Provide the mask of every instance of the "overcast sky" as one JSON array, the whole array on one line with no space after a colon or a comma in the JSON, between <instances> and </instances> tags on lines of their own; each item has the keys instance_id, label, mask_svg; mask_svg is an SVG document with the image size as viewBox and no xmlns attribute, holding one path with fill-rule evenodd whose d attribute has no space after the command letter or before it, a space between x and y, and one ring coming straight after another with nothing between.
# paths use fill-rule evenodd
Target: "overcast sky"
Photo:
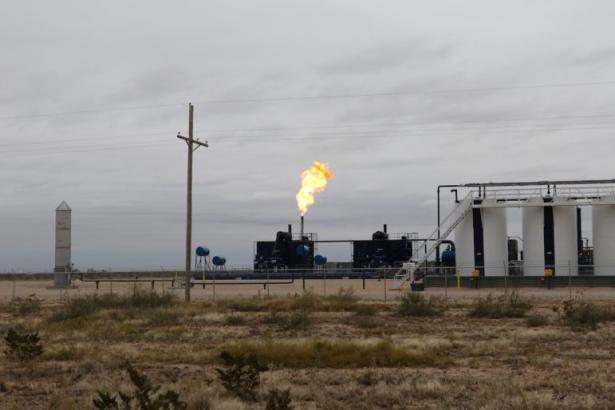
<instances>
[{"instance_id":1,"label":"overcast sky","mask_svg":"<svg viewBox=\"0 0 615 410\"><path fill-rule=\"evenodd\" d=\"M320 238L367 238L385 222L391 231L429 233L435 224L435 189L438 184L486 181L613 177L615 112L615 2L609 1L316 1L55 1L2 1L0 15L0 271L47 271L53 268L54 208L65 199L73 209L73 259L77 268L169 268L182 266L185 230L186 148L174 135L187 132L187 101L195 104L195 134L211 144L195 153L194 245L204 244L236 266L251 264L254 240L273 238L275 232L299 220L294 198L302 171L315 160L326 162L336 175L306 216L306 230L318 232ZM351 254L348 247L321 251L340 257ZM518 225L513 215L510 230L515 234Z\"/></svg>"}]
</instances>

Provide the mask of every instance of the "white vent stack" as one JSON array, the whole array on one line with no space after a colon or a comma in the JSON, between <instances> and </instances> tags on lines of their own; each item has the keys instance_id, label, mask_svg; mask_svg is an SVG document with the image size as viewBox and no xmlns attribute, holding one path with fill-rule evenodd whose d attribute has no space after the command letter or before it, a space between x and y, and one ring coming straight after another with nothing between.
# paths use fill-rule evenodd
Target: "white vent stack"
<instances>
[{"instance_id":1,"label":"white vent stack","mask_svg":"<svg viewBox=\"0 0 615 410\"><path fill-rule=\"evenodd\" d=\"M56 222L55 245L54 287L64 288L70 286L71 258L71 207L63 200L56 209Z\"/></svg>"},{"instance_id":2,"label":"white vent stack","mask_svg":"<svg viewBox=\"0 0 615 410\"><path fill-rule=\"evenodd\" d=\"M615 205L612 204L615 202L615 196L605 196L592 204L593 250L594 275L611 275L615 274ZM604 201L611 204L604 204Z\"/></svg>"}]
</instances>

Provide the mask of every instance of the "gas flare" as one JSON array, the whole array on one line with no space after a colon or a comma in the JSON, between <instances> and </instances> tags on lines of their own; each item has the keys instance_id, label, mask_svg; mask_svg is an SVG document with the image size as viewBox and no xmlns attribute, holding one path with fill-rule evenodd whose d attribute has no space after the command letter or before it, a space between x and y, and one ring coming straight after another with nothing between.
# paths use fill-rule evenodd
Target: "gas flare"
<instances>
[{"instance_id":1,"label":"gas flare","mask_svg":"<svg viewBox=\"0 0 615 410\"><path fill-rule=\"evenodd\" d=\"M297 205L302 217L306 213L308 209L315 201L314 196L315 193L321 192L326 188L328 180L329 180L333 177L333 173L325 164L315 161L311 168L304 171L301 175L301 188L296 195Z\"/></svg>"}]
</instances>

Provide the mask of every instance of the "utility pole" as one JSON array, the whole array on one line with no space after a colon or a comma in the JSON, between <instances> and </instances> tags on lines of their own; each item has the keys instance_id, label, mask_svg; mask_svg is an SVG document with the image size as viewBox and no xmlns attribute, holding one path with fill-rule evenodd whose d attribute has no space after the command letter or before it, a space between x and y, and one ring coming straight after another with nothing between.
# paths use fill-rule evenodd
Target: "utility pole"
<instances>
[{"instance_id":1,"label":"utility pole","mask_svg":"<svg viewBox=\"0 0 615 410\"><path fill-rule=\"evenodd\" d=\"M197 138L195 141L193 134L193 128L194 106L189 102L189 134L187 138L178 133L177 138L185 141L188 148L187 173L187 186L186 231L185 269L185 301L190 303L191 295L191 261L192 245L191 241L192 237L192 189L193 159L193 152L201 146L208 147L208 142L200 142Z\"/></svg>"}]
</instances>

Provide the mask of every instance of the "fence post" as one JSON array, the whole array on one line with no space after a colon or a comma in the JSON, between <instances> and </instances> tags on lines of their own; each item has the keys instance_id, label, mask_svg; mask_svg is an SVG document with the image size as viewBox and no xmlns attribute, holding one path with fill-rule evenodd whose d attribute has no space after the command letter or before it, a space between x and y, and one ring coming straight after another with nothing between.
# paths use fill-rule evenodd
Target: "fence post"
<instances>
[{"instance_id":1,"label":"fence post","mask_svg":"<svg viewBox=\"0 0 615 410\"><path fill-rule=\"evenodd\" d=\"M572 300L572 268L570 265L570 261L568 261L568 288L570 292L570 300Z\"/></svg>"},{"instance_id":2,"label":"fence post","mask_svg":"<svg viewBox=\"0 0 615 410\"><path fill-rule=\"evenodd\" d=\"M504 280L505 296L507 293L507 268L506 270L507 261L504 261L504 265L503 263L504 269Z\"/></svg>"},{"instance_id":3,"label":"fence post","mask_svg":"<svg viewBox=\"0 0 615 410\"><path fill-rule=\"evenodd\" d=\"M385 271L383 276L384 278L383 282L384 286L384 302L387 303L387 282L386 271Z\"/></svg>"},{"instance_id":4,"label":"fence post","mask_svg":"<svg viewBox=\"0 0 615 410\"><path fill-rule=\"evenodd\" d=\"M447 300L447 296L448 282L448 269L450 268L444 268L444 272L445 278L444 277L445 287L445 293L444 291L445 296L445 300Z\"/></svg>"},{"instance_id":5,"label":"fence post","mask_svg":"<svg viewBox=\"0 0 615 410\"><path fill-rule=\"evenodd\" d=\"M327 275L327 271L326 267L324 267L323 274L323 292L325 297L326 297L326 293L327 291L326 287Z\"/></svg>"}]
</instances>

